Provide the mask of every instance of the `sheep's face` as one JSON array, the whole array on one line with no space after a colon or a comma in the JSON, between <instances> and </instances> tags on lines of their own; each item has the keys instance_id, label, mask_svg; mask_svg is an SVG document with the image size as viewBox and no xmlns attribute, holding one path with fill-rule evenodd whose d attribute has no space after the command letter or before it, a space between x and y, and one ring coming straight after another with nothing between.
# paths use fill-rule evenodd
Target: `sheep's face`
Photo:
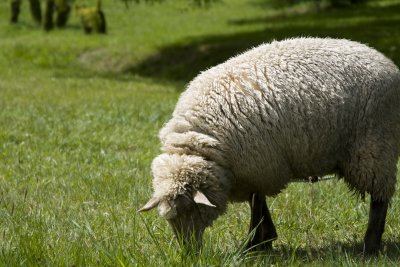
<instances>
[{"instance_id":1,"label":"sheep's face","mask_svg":"<svg viewBox=\"0 0 400 267\"><path fill-rule=\"evenodd\" d=\"M164 216L168 221L172 228L175 234L186 246L190 245L201 246L202 235L206 227L212 224L213 220L218 216L216 206L212 204L207 200L203 203L197 203L202 200L198 200L199 196L192 197L192 194L187 193L182 195L177 196L174 200L163 202L168 204L166 208L163 204L159 205L159 210L160 214L165 214ZM169 206L173 207L170 210ZM170 212L164 212L168 210Z\"/></svg>"},{"instance_id":2,"label":"sheep's face","mask_svg":"<svg viewBox=\"0 0 400 267\"><path fill-rule=\"evenodd\" d=\"M186 246L198 247L201 245L202 235L206 227L211 225L214 220L219 216L219 209L209 201L205 195L199 191L192 193L186 192L173 199L157 199L153 197L140 211L145 211L157 206L160 215L167 219L177 237Z\"/></svg>"},{"instance_id":3,"label":"sheep's face","mask_svg":"<svg viewBox=\"0 0 400 267\"><path fill-rule=\"evenodd\" d=\"M225 210L227 201L227 188L223 182L226 178L221 168L216 166L216 164L205 160L201 157L197 156L162 154L153 161L152 168L154 179L153 183L154 191L153 198L139 211L146 211L151 209L157 207L160 215L167 219L174 232L186 245L191 244L200 245L202 234L207 226L211 225L214 220Z\"/></svg>"}]
</instances>

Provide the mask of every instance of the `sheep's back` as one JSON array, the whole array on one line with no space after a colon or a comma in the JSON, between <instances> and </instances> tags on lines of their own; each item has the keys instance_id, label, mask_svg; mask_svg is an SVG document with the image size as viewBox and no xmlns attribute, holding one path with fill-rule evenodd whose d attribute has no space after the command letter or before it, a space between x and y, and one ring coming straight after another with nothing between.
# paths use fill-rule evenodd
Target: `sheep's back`
<instances>
[{"instance_id":1,"label":"sheep's back","mask_svg":"<svg viewBox=\"0 0 400 267\"><path fill-rule=\"evenodd\" d=\"M231 169L234 175L241 185L250 187L259 185L262 179L267 194L276 194L290 179L336 172L339 161L344 157L353 143L366 136L373 126L378 131L391 131L392 137L400 138L394 129L399 127L400 102L399 97L400 78L398 69L392 62L378 52L364 45L346 40L304 38L266 44L251 50L204 72L191 82L187 89L182 95L175 110L173 119L167 125L162 138L172 132L192 132L207 136L217 141L213 147L206 150L198 149L198 153ZM169 142L168 147L175 146Z\"/></svg>"}]
</instances>

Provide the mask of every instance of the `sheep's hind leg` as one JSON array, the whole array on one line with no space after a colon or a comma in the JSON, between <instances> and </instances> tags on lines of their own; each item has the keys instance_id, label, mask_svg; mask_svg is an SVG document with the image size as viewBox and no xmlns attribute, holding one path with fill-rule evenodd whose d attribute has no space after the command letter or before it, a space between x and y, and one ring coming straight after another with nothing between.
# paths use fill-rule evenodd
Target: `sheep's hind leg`
<instances>
[{"instance_id":1,"label":"sheep's hind leg","mask_svg":"<svg viewBox=\"0 0 400 267\"><path fill-rule=\"evenodd\" d=\"M274 225L266 203L265 197L257 193L253 193L250 197L251 218L250 225L249 233L255 231L254 235L247 245L247 249L251 251L258 250L268 250L272 249L272 241L277 239L277 235L276 230Z\"/></svg>"},{"instance_id":2,"label":"sheep's hind leg","mask_svg":"<svg viewBox=\"0 0 400 267\"><path fill-rule=\"evenodd\" d=\"M364 241L364 254L369 255L376 254L379 250L384 229L386 217L388 206L388 202L374 200L371 198L368 226L365 236Z\"/></svg>"}]
</instances>

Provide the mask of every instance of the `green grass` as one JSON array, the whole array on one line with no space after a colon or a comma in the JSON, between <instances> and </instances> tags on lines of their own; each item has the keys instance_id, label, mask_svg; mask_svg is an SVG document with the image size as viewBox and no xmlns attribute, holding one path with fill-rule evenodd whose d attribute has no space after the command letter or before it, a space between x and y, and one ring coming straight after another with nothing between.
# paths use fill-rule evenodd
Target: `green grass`
<instances>
[{"instance_id":1,"label":"green grass","mask_svg":"<svg viewBox=\"0 0 400 267\"><path fill-rule=\"evenodd\" d=\"M369 4L344 10L329 9L318 11L308 3L288 8L260 0L229 0L204 9L193 9L183 0L150 5L132 5L127 11L120 1L103 0L109 27L108 36L85 36L79 26L78 18L72 17L66 29L46 33L34 26L25 0L20 25L8 25L8 1L0 2L0 123L0 266L268 266L308 266L400 265L400 194L396 194L389 212L383 243L384 252L376 258L361 259L362 240L368 218L368 204L356 199L341 181L330 181L317 184L292 184L277 197L267 199L279 234L272 253L265 254L243 254L240 249L247 237L249 210L247 204L235 204L205 233L203 251L195 256L182 252L165 220L159 218L154 211L144 214L135 212L151 196L150 162L159 152L157 133L165 121L170 117L180 92L188 81L200 71L260 43L299 35L344 37L368 43L382 51L400 66L400 1L374 1Z\"/></svg>"}]
</instances>

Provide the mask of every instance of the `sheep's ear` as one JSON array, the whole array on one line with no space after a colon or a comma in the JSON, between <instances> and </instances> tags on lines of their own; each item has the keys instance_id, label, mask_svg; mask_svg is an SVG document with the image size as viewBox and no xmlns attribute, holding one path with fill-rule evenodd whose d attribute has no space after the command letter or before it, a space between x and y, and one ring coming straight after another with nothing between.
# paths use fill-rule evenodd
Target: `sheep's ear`
<instances>
[{"instance_id":1,"label":"sheep's ear","mask_svg":"<svg viewBox=\"0 0 400 267\"><path fill-rule=\"evenodd\" d=\"M193 198L195 203L200 204L206 205L212 207L216 207L215 205L211 203L208 199L203 193L199 191L195 191Z\"/></svg>"},{"instance_id":2,"label":"sheep's ear","mask_svg":"<svg viewBox=\"0 0 400 267\"><path fill-rule=\"evenodd\" d=\"M148 211L156 207L157 207L160 202L160 199L155 197L154 197L150 199L142 208L137 211L140 212Z\"/></svg>"}]
</instances>

